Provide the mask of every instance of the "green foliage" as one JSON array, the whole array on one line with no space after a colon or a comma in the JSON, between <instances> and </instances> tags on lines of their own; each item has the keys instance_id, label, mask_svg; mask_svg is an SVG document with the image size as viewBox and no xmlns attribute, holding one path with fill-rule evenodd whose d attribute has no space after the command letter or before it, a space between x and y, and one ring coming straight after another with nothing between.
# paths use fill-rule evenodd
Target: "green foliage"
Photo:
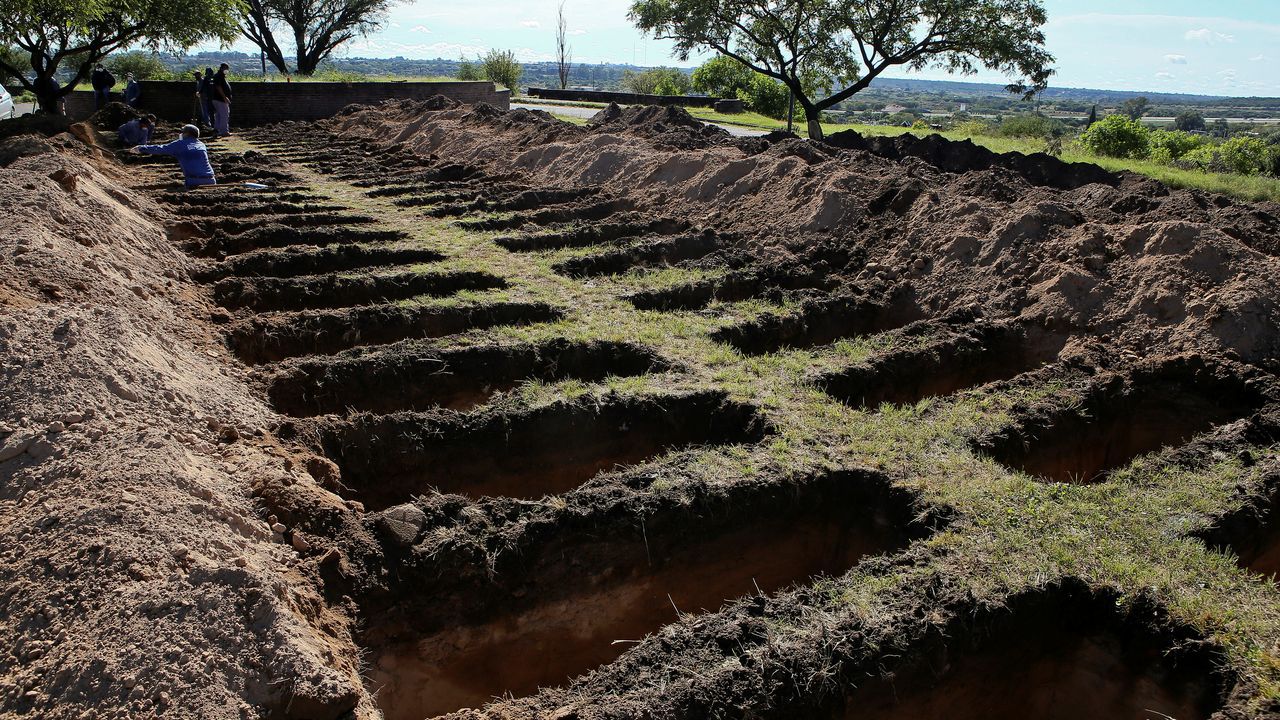
<instances>
[{"instance_id":1,"label":"green foliage","mask_svg":"<svg viewBox=\"0 0 1280 720\"><path fill-rule=\"evenodd\" d=\"M461 81L480 81L484 80L484 76L480 68L470 61L463 59L458 66L456 74L456 78Z\"/></svg>"},{"instance_id":2,"label":"green foliage","mask_svg":"<svg viewBox=\"0 0 1280 720\"><path fill-rule=\"evenodd\" d=\"M654 95L685 95L690 91L692 84L690 77L676 68L660 67L640 72L628 70L623 73L620 83L625 90L632 93Z\"/></svg>"},{"instance_id":3,"label":"green foliage","mask_svg":"<svg viewBox=\"0 0 1280 720\"><path fill-rule=\"evenodd\" d=\"M1229 171L1242 175L1256 175L1271 171L1273 163L1273 149L1264 142L1256 138L1236 137L1226 141L1217 147L1217 152L1221 162Z\"/></svg>"},{"instance_id":4,"label":"green foliage","mask_svg":"<svg viewBox=\"0 0 1280 720\"><path fill-rule=\"evenodd\" d=\"M1175 129L1182 131L1204 131L1206 128L1206 123L1204 117L1198 112L1194 110L1186 110L1179 113L1174 120Z\"/></svg>"},{"instance_id":5,"label":"green foliage","mask_svg":"<svg viewBox=\"0 0 1280 720\"><path fill-rule=\"evenodd\" d=\"M152 49L184 50L200 42L214 40L230 43L238 34L237 14L242 7L239 0L0 0L0 44L14 45L26 55L26 67L16 67L0 59L0 68L13 75L23 76L22 85L33 90L35 85L24 76L33 70L38 78L51 78L64 63L75 68L72 81L58 90L61 95L88 78L94 63L124 47L142 45ZM41 96L40 101L44 110L55 111L57 96Z\"/></svg>"},{"instance_id":6,"label":"green foliage","mask_svg":"<svg viewBox=\"0 0 1280 720\"><path fill-rule=\"evenodd\" d=\"M990 136L994 134L994 130L992 126L983 120L971 119L959 122L953 126L952 132L957 133L965 137Z\"/></svg>"},{"instance_id":7,"label":"green foliage","mask_svg":"<svg viewBox=\"0 0 1280 720\"><path fill-rule=\"evenodd\" d=\"M749 90L756 73L746 66L730 57L720 55L708 61L693 71L691 79L693 89L715 97L730 98L740 97L740 93Z\"/></svg>"},{"instance_id":8,"label":"green foliage","mask_svg":"<svg viewBox=\"0 0 1280 720\"><path fill-rule=\"evenodd\" d=\"M243 36L259 48L266 60L282 74L314 75L336 48L352 39L379 30L388 10L395 0L240 0L240 30ZM277 31L291 39L294 51L292 72L282 47L275 37Z\"/></svg>"},{"instance_id":9,"label":"green foliage","mask_svg":"<svg viewBox=\"0 0 1280 720\"><path fill-rule=\"evenodd\" d=\"M1128 99L1121 104L1119 112L1132 120L1138 120L1146 114L1150 107L1150 103L1148 98L1140 96L1135 98Z\"/></svg>"},{"instance_id":10,"label":"green foliage","mask_svg":"<svg viewBox=\"0 0 1280 720\"><path fill-rule=\"evenodd\" d=\"M22 85L16 74L5 68L11 68L17 70L24 68L28 61L24 54L15 47L10 45L0 45L0 84L13 91Z\"/></svg>"},{"instance_id":11,"label":"green foliage","mask_svg":"<svg viewBox=\"0 0 1280 720\"><path fill-rule=\"evenodd\" d=\"M925 120L921 119L917 119L912 123L911 128L912 130L921 131L925 131L930 130L930 126Z\"/></svg>"},{"instance_id":12,"label":"green foliage","mask_svg":"<svg viewBox=\"0 0 1280 720\"><path fill-rule=\"evenodd\" d=\"M1202 136L1178 130L1157 130L1149 132L1149 156L1152 161L1167 164L1174 163L1196 149L1209 143L1208 139Z\"/></svg>"},{"instance_id":13,"label":"green foliage","mask_svg":"<svg viewBox=\"0 0 1280 720\"><path fill-rule=\"evenodd\" d=\"M1082 145L1090 151L1106 157L1144 159L1149 154L1149 132L1139 121L1131 119L1123 115L1109 115L1091 126L1083 133L1080 139Z\"/></svg>"},{"instance_id":14,"label":"green foliage","mask_svg":"<svg viewBox=\"0 0 1280 720\"><path fill-rule=\"evenodd\" d=\"M174 75L167 67L154 53L142 51L132 51L125 53L113 54L104 61L104 65L116 76L119 82L123 83L127 74L132 72L136 80L165 80L174 79Z\"/></svg>"},{"instance_id":15,"label":"green foliage","mask_svg":"<svg viewBox=\"0 0 1280 720\"><path fill-rule=\"evenodd\" d=\"M810 137L821 138L820 113L864 89L885 70L896 65L918 70L932 67L967 76L985 67L1016 79L1008 88L1021 94L1042 89L1053 72L1041 29L1047 18L1040 0L875 0L853 3L835 0L634 0L628 15L639 28L654 35L674 40L675 55L684 61L697 52L713 49L795 89L799 104L812 110L809 126Z\"/></svg>"},{"instance_id":16,"label":"green foliage","mask_svg":"<svg viewBox=\"0 0 1280 720\"><path fill-rule=\"evenodd\" d=\"M368 77L365 74L349 70L341 70L327 62L320 65L316 72L312 74L311 78L318 81L351 83L368 81Z\"/></svg>"},{"instance_id":17,"label":"green foliage","mask_svg":"<svg viewBox=\"0 0 1280 720\"><path fill-rule=\"evenodd\" d=\"M516 59L513 51L505 51L491 50L481 61L481 72L484 79L511 90L513 94L517 93L519 82L523 74L523 66Z\"/></svg>"},{"instance_id":18,"label":"green foliage","mask_svg":"<svg viewBox=\"0 0 1280 720\"><path fill-rule=\"evenodd\" d=\"M758 73L753 73L748 86L743 90L739 91L738 97L753 111L775 119L786 119L788 112L788 102L790 95L788 88L781 82ZM800 113L796 113L796 117L800 117Z\"/></svg>"},{"instance_id":19,"label":"green foliage","mask_svg":"<svg viewBox=\"0 0 1280 720\"><path fill-rule=\"evenodd\" d=\"M1063 123L1040 113L1025 113L1004 118L1001 122L998 129L1000 135L1007 137L1022 137L1037 138L1053 137L1066 133L1066 128Z\"/></svg>"}]
</instances>

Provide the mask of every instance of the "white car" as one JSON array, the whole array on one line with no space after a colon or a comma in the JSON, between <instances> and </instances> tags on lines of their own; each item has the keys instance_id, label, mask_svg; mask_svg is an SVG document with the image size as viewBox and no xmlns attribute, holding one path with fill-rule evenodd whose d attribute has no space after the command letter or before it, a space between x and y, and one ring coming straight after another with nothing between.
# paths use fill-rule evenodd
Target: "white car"
<instances>
[{"instance_id":1,"label":"white car","mask_svg":"<svg viewBox=\"0 0 1280 720\"><path fill-rule=\"evenodd\" d=\"M0 86L0 119L7 119L16 117L17 113L13 97L3 86Z\"/></svg>"}]
</instances>

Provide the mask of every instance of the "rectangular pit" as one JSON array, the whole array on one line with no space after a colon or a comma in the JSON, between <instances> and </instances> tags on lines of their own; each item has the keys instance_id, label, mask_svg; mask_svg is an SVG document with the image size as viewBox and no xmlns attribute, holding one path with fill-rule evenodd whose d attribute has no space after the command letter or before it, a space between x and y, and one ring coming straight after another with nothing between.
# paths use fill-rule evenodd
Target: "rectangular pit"
<instances>
[{"instance_id":1,"label":"rectangular pit","mask_svg":"<svg viewBox=\"0 0 1280 720\"><path fill-rule=\"evenodd\" d=\"M298 246L308 246L323 247L364 243L388 243L409 238L408 233L401 231L326 226L313 228L289 226L272 222L238 234L216 233L194 249L194 254L203 257L214 257L241 254L257 250Z\"/></svg>"},{"instance_id":2,"label":"rectangular pit","mask_svg":"<svg viewBox=\"0 0 1280 720\"><path fill-rule=\"evenodd\" d=\"M561 317L560 311L548 305L536 303L500 302L462 306L403 306L396 304L365 306L342 311L308 311L259 315L236 323L229 329L228 340L233 350L242 361L249 364L272 362L305 355L332 354L356 347L388 344L404 339L440 337L472 330L498 326L554 321Z\"/></svg>"},{"instance_id":3,"label":"rectangular pit","mask_svg":"<svg viewBox=\"0 0 1280 720\"><path fill-rule=\"evenodd\" d=\"M444 493L536 499L573 490L599 473L620 466L641 463L680 447L758 442L766 435L766 426L752 407L728 401L720 392L703 392L684 395L609 399L595 406L563 402L517 414L439 415L406 413L382 416L361 416L342 421L321 422L318 426L323 452L341 467L343 483L355 491L351 498L375 509L400 503L434 488Z\"/></svg>"},{"instance_id":4,"label":"rectangular pit","mask_svg":"<svg viewBox=\"0 0 1280 720\"><path fill-rule=\"evenodd\" d=\"M419 264L443 260L444 256L435 251L422 248L404 247L393 248L344 244L316 249L261 250L218 263L211 263L193 274L198 281L209 282L232 276L247 277L287 277L340 272L370 267Z\"/></svg>"},{"instance_id":5,"label":"rectangular pit","mask_svg":"<svg viewBox=\"0 0 1280 720\"><path fill-rule=\"evenodd\" d=\"M333 274L290 278L233 278L220 281L213 286L214 301L228 309L249 308L259 312L348 307L382 303L422 296L443 297L465 290L487 290L507 287L501 278L481 272L426 273L419 272L403 272L394 274L347 276Z\"/></svg>"},{"instance_id":6,"label":"rectangular pit","mask_svg":"<svg viewBox=\"0 0 1280 720\"><path fill-rule=\"evenodd\" d=\"M844 710L833 715L844 720L914 720L922 717L955 720L1073 720L1087 718L1207 720L1226 703L1227 679L1217 671L1213 651L1188 629L1156 625L1160 610L1140 600L1127 616L1117 608L1117 599L1073 583L1066 588L1053 588L1017 597L1006 608L967 614L897 663L892 676L874 678L847 694Z\"/></svg>"},{"instance_id":7,"label":"rectangular pit","mask_svg":"<svg viewBox=\"0 0 1280 720\"><path fill-rule=\"evenodd\" d=\"M1268 402L1259 384L1248 382L1233 370L1207 364L1195 356L1141 368L1126 375L1106 374L1092 381L1079 404L1044 406L1017 419L1011 427L978 441L976 448L1013 470L1047 481L1085 484L1105 481L1111 471L1122 468L1141 455L1184 444L1197 435L1248 416Z\"/></svg>"},{"instance_id":8,"label":"rectangular pit","mask_svg":"<svg viewBox=\"0 0 1280 720\"><path fill-rule=\"evenodd\" d=\"M625 343L555 341L541 345L476 347L440 352L416 343L369 353L351 354L330 359L311 359L292 363L271 378L267 392L277 410L298 417L353 411L386 413L444 408L467 411L527 380L555 381L572 378L594 383L610 376L632 376L663 370L666 365L647 350Z\"/></svg>"},{"instance_id":9,"label":"rectangular pit","mask_svg":"<svg viewBox=\"0 0 1280 720\"><path fill-rule=\"evenodd\" d=\"M444 596L459 599L446 603L408 591L398 606L377 612L364 641L373 654L368 682L388 720L429 717L466 707L478 707L499 694L522 695L562 683L617 658L643 637L678 619L677 613L713 612L729 600L762 592L770 593L823 576L840 576L865 557L895 552L934 529L915 521L915 496L893 488L885 477L870 473L840 472L785 482L752 483L685 504L667 505L640 520L629 517L610 527L561 529L556 541L507 563L516 566L498 573L489 586ZM418 581L402 577L406 591Z\"/></svg>"},{"instance_id":10,"label":"rectangular pit","mask_svg":"<svg viewBox=\"0 0 1280 720\"><path fill-rule=\"evenodd\" d=\"M626 218L616 218L610 222L553 230L549 232L526 233L496 238L494 242L505 249L514 252L529 252L591 246L599 244L614 244L649 235L671 235L689 229L689 223L670 219L647 220L637 215Z\"/></svg>"},{"instance_id":11,"label":"rectangular pit","mask_svg":"<svg viewBox=\"0 0 1280 720\"><path fill-rule=\"evenodd\" d=\"M852 407L874 409L885 403L900 406L912 405L927 398L948 395L991 382L1009 379L1054 360L1063 345L1062 338L1030 338L1021 330L1006 324L980 323L956 329L927 322L918 323L915 332L939 331L941 338L924 346L877 355L870 361L825 377L818 382L826 392ZM910 327L903 331L907 337L913 334Z\"/></svg>"},{"instance_id":12,"label":"rectangular pit","mask_svg":"<svg viewBox=\"0 0 1280 720\"><path fill-rule=\"evenodd\" d=\"M846 338L896 329L922 318L922 313L914 304L905 299L893 299L881 303L859 298L845 298L806 303L798 312L787 315L769 315L754 321L722 329L714 334L714 339L731 345L746 355L766 354L787 348L802 349L831 343Z\"/></svg>"},{"instance_id":13,"label":"rectangular pit","mask_svg":"<svg viewBox=\"0 0 1280 720\"><path fill-rule=\"evenodd\" d=\"M645 238L631 246L576 258L556 264L553 268L558 273L572 277L580 278L621 273L633 267L654 267L702 258L721 248L724 241L710 230L700 233L666 237Z\"/></svg>"}]
</instances>

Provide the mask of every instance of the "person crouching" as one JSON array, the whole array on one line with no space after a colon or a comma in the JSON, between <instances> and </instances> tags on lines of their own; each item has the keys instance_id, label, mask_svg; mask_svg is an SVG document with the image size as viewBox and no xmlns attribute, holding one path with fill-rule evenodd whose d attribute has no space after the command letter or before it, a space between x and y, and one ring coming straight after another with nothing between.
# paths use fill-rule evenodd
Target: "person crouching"
<instances>
[{"instance_id":1,"label":"person crouching","mask_svg":"<svg viewBox=\"0 0 1280 720\"><path fill-rule=\"evenodd\" d=\"M152 155L170 155L176 158L184 175L186 189L207 185L215 185L216 181L205 144L200 141L200 131L198 127L188 124L183 127L181 137L165 145L140 145L133 149L140 153Z\"/></svg>"},{"instance_id":2,"label":"person crouching","mask_svg":"<svg viewBox=\"0 0 1280 720\"><path fill-rule=\"evenodd\" d=\"M122 144L128 147L132 147L149 143L155 126L156 119L154 115L148 115L127 121L118 128L118 136Z\"/></svg>"}]
</instances>

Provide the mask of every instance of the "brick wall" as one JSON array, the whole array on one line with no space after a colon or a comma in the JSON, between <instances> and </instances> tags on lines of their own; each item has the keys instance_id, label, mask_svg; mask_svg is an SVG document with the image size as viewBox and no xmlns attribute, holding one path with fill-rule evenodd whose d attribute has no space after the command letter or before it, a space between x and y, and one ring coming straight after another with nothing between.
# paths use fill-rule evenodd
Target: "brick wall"
<instances>
[{"instance_id":1,"label":"brick wall","mask_svg":"<svg viewBox=\"0 0 1280 720\"><path fill-rule=\"evenodd\" d=\"M509 108L509 90L497 91L490 82L360 82L356 83L322 82L283 83L279 82L238 82L233 84L231 127L257 125L290 120L314 120L330 117L348 104L374 104L389 99L427 99L437 94L466 104L485 102L505 110ZM194 108L194 81L142 81L142 93L139 106L165 120L179 122L191 119ZM73 92L66 99L67 114L74 119L84 119L94 111L92 93L86 90ZM123 85L117 85L114 91L123 91Z\"/></svg>"},{"instance_id":2,"label":"brick wall","mask_svg":"<svg viewBox=\"0 0 1280 720\"><path fill-rule=\"evenodd\" d=\"M673 105L689 107L713 107L719 98L703 96L673 96L651 95L617 92L549 89L545 88L528 88L528 96L547 99L601 102L613 102L630 105Z\"/></svg>"}]
</instances>

